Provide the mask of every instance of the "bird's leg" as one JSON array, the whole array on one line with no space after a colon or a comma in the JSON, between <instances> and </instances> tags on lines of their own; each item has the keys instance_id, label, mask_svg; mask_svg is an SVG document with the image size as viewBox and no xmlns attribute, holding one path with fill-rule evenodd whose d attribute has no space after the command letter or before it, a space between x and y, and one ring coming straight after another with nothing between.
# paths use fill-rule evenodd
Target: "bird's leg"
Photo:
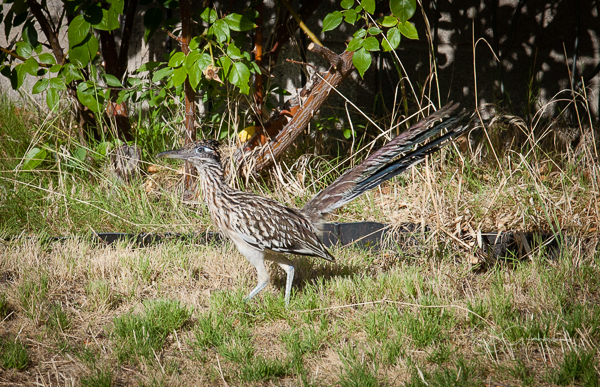
<instances>
[{"instance_id":1,"label":"bird's leg","mask_svg":"<svg viewBox=\"0 0 600 387\"><path fill-rule=\"evenodd\" d=\"M264 253L258 251L254 251L250 254L244 254L248 261L255 267L257 271L258 283L256 287L246 296L245 301L247 301L251 299L267 286L270 280L270 277L264 263Z\"/></svg>"},{"instance_id":2,"label":"bird's leg","mask_svg":"<svg viewBox=\"0 0 600 387\"><path fill-rule=\"evenodd\" d=\"M244 301L247 301L251 299L267 286L269 280L262 282L259 281L259 282L255 288L244 298Z\"/></svg>"},{"instance_id":3,"label":"bird's leg","mask_svg":"<svg viewBox=\"0 0 600 387\"><path fill-rule=\"evenodd\" d=\"M291 292L292 284L295 272L294 266L290 265L286 265L281 263L279 263L280 266L285 272L286 270L287 276L285 294L285 303L287 307L289 304Z\"/></svg>"},{"instance_id":4,"label":"bird's leg","mask_svg":"<svg viewBox=\"0 0 600 387\"><path fill-rule=\"evenodd\" d=\"M267 258L273 260L285 271L287 275L285 293L285 303L288 307L290 299L291 291L295 270L292 262L283 255L272 257Z\"/></svg>"}]
</instances>

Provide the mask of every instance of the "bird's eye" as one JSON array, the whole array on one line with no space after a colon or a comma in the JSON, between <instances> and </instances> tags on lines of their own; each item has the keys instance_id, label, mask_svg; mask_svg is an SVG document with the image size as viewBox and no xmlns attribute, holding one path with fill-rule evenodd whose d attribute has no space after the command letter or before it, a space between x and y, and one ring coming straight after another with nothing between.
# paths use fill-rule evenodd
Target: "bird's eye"
<instances>
[{"instance_id":1,"label":"bird's eye","mask_svg":"<svg viewBox=\"0 0 600 387\"><path fill-rule=\"evenodd\" d=\"M196 148L195 152L199 154L202 153L214 153L214 151L207 147L201 146L197 148Z\"/></svg>"}]
</instances>

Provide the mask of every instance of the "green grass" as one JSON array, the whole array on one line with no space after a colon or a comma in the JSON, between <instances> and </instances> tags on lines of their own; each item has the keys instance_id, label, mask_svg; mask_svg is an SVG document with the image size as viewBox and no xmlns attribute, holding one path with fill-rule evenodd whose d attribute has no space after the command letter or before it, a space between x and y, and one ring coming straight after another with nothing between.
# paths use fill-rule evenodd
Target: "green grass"
<instances>
[{"instance_id":1,"label":"green grass","mask_svg":"<svg viewBox=\"0 0 600 387\"><path fill-rule=\"evenodd\" d=\"M1 292L0 293L0 319L5 319L10 313L10 307L7 299L5 294Z\"/></svg>"},{"instance_id":2,"label":"green grass","mask_svg":"<svg viewBox=\"0 0 600 387\"><path fill-rule=\"evenodd\" d=\"M60 303L56 303L51 306L46 320L46 324L49 328L59 332L66 332L71 328L72 324L72 320L68 313L64 309Z\"/></svg>"},{"instance_id":3,"label":"green grass","mask_svg":"<svg viewBox=\"0 0 600 387\"><path fill-rule=\"evenodd\" d=\"M22 370L26 369L30 361L27 349L19 339L5 338L0 337L0 364L4 369L11 369Z\"/></svg>"},{"instance_id":4,"label":"green grass","mask_svg":"<svg viewBox=\"0 0 600 387\"><path fill-rule=\"evenodd\" d=\"M100 280L98 281L91 281L87 283L85 287L85 291L87 296L90 301L90 305L91 309L96 310L103 310L117 305L119 297L115 295L112 291L109 283L105 280Z\"/></svg>"},{"instance_id":5,"label":"green grass","mask_svg":"<svg viewBox=\"0 0 600 387\"><path fill-rule=\"evenodd\" d=\"M557 370L551 371L549 377L550 381L560 386L569 385L576 383L591 387L594 386L600 386L600 376L595 367L598 363L596 359L596 351L583 351L581 352L571 351L566 353L562 362Z\"/></svg>"},{"instance_id":6,"label":"green grass","mask_svg":"<svg viewBox=\"0 0 600 387\"><path fill-rule=\"evenodd\" d=\"M49 277L47 273L43 272L39 273L29 273L25 281L22 282L18 289L19 299L22 307L26 312L28 316L32 319L38 318L42 312L45 305L46 299L49 289Z\"/></svg>"},{"instance_id":7,"label":"green grass","mask_svg":"<svg viewBox=\"0 0 600 387\"><path fill-rule=\"evenodd\" d=\"M114 329L113 333L118 362L128 362L140 357L153 361L164 345L167 337L184 325L191 315L191 311L177 301L167 300L155 300L145 302L143 314L128 313L114 319Z\"/></svg>"},{"instance_id":8,"label":"green grass","mask_svg":"<svg viewBox=\"0 0 600 387\"><path fill-rule=\"evenodd\" d=\"M110 387L113 383L113 376L111 371L107 369L95 369L91 375L84 377L79 380L80 384L85 387Z\"/></svg>"},{"instance_id":9,"label":"green grass","mask_svg":"<svg viewBox=\"0 0 600 387\"><path fill-rule=\"evenodd\" d=\"M109 158L100 152L104 141L81 144L74 132L70 133L60 126L61 117L49 119L41 127L40 122L44 119L29 113L29 107L20 107L1 97L0 102L0 140L3 145L0 151L0 219L4 219L0 226L0 233L15 236L23 233L57 235L89 234L91 230L100 231L144 232L148 227L165 232L174 232L173 228L165 227L164 221L170 219L172 224L181 224L179 231L185 232L190 225L197 224L207 225L209 221L205 214L199 214L182 207L178 196L157 190L155 195L146 193L141 176L129 184L118 181L108 172ZM144 157L143 170L154 161L153 156L175 142L161 135L156 136L150 135L151 129L139 126L137 133L136 143L141 146ZM46 150L45 160L32 171L17 169L29 149L35 147ZM82 162L73 155L81 149L87 157Z\"/></svg>"},{"instance_id":10,"label":"green grass","mask_svg":"<svg viewBox=\"0 0 600 387\"><path fill-rule=\"evenodd\" d=\"M284 377L293 374L292 363L286 360L276 359L266 359L261 356L246 360L250 360L240 365L239 376L240 380L248 382L263 382Z\"/></svg>"},{"instance_id":11,"label":"green grass","mask_svg":"<svg viewBox=\"0 0 600 387\"><path fill-rule=\"evenodd\" d=\"M450 367L446 366L437 368L430 372L423 371L422 368L415 364L413 370L411 379L407 385L410 386L454 386L458 387L479 386L484 387L484 376L487 372L476 363L460 358L454 362L455 364Z\"/></svg>"},{"instance_id":12,"label":"green grass","mask_svg":"<svg viewBox=\"0 0 600 387\"><path fill-rule=\"evenodd\" d=\"M524 361L520 359L516 359L514 362L500 366L498 369L500 372L506 374L512 378L521 382L525 386L529 386L533 385L535 379L534 371L526 365Z\"/></svg>"},{"instance_id":13,"label":"green grass","mask_svg":"<svg viewBox=\"0 0 600 387\"><path fill-rule=\"evenodd\" d=\"M285 345L286 348L293 358L300 359L306 354L314 354L324 347L327 336L327 324L322 324L318 328L311 326L295 329L281 334L281 340ZM323 322L328 322L325 318Z\"/></svg>"},{"instance_id":14,"label":"green grass","mask_svg":"<svg viewBox=\"0 0 600 387\"><path fill-rule=\"evenodd\" d=\"M371 387L380 386L381 382L377 376L378 363L367 357L361 357L357 352L355 348L350 346L341 349L339 354L342 361L343 365L339 380L339 384L344 387L358 387L362 386Z\"/></svg>"}]
</instances>

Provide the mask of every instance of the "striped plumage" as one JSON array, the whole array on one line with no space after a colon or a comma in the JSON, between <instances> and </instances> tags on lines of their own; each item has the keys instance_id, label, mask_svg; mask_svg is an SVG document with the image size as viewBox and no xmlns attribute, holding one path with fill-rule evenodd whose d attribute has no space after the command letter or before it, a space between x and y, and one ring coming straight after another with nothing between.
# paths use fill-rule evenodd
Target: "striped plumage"
<instances>
[{"instance_id":1,"label":"striped plumage","mask_svg":"<svg viewBox=\"0 0 600 387\"><path fill-rule=\"evenodd\" d=\"M421 161L428 155L438 150L446 141L463 133L468 125L460 123L464 115L450 116L458 108L458 104L448 105L422 120L391 141L356 167L346 173L328 187L319 193L300 210L289 208L271 199L232 188L225 182L219 151L219 142L212 140L199 140L181 149L160 153L158 157L176 158L189 161L197 168L204 201L207 205L212 219L216 226L231 239L238 249L257 270L258 284L245 299L250 299L260 292L268 283L270 278L263 260L270 260L278 263L287 274L285 302L289 302L295 267L286 255L291 254L322 257L333 262L334 257L329 253L318 237L324 217L329 213ZM440 133L445 128L449 132L423 145L424 141Z\"/></svg>"}]
</instances>

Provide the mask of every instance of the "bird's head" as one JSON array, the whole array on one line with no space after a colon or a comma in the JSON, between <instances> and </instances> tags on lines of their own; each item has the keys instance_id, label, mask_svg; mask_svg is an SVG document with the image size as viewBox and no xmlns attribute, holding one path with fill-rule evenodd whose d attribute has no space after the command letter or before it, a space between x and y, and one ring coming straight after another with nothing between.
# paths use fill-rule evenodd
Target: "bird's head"
<instances>
[{"instance_id":1,"label":"bird's head","mask_svg":"<svg viewBox=\"0 0 600 387\"><path fill-rule=\"evenodd\" d=\"M200 140L189 144L180 149L163 152L157 155L158 158L171 158L184 160L188 161L197 166L201 166L209 164L214 164L221 165L219 148L220 146L219 142L215 140Z\"/></svg>"}]
</instances>

